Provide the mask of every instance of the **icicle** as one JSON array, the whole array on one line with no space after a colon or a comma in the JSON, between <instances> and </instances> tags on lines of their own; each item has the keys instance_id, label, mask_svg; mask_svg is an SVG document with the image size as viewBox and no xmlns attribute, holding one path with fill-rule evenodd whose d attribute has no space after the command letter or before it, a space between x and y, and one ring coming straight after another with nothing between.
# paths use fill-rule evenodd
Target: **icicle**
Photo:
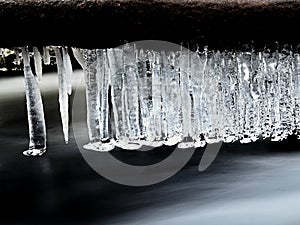
<instances>
[{"instance_id":1,"label":"icicle","mask_svg":"<svg viewBox=\"0 0 300 225\"><path fill-rule=\"evenodd\" d=\"M43 60L45 65L50 65L50 51L49 47L43 47Z\"/></svg>"},{"instance_id":2,"label":"icicle","mask_svg":"<svg viewBox=\"0 0 300 225\"><path fill-rule=\"evenodd\" d=\"M68 95L71 95L72 91L72 81L73 71L70 57L68 53L68 49L67 47L63 47L62 49L63 55L63 62L65 70L66 76L67 87L68 91Z\"/></svg>"},{"instance_id":3,"label":"icicle","mask_svg":"<svg viewBox=\"0 0 300 225\"><path fill-rule=\"evenodd\" d=\"M124 106L123 101L124 85L123 78L124 80L123 55L123 51L120 49L108 49L107 52L109 66L110 70L111 80L111 98L113 109L113 114L115 127L116 145L121 147L122 145L127 143L126 136L127 136L125 133L128 128L125 119L123 107Z\"/></svg>"},{"instance_id":4,"label":"icicle","mask_svg":"<svg viewBox=\"0 0 300 225\"><path fill-rule=\"evenodd\" d=\"M279 79L279 85L280 95L279 100L280 104L281 124L281 136L284 140L290 135L291 135L295 128L293 116L294 112L293 113L294 105L294 98L291 97L294 96L294 88L292 82L293 67L292 58L291 52L284 49L281 53L278 54L278 65L277 67Z\"/></svg>"},{"instance_id":5,"label":"icicle","mask_svg":"<svg viewBox=\"0 0 300 225\"><path fill-rule=\"evenodd\" d=\"M257 127L255 123L260 120L256 111L259 107L257 103L260 96L260 92L257 88L257 80L259 79L257 71L257 66L254 68L257 61L253 53L247 52L241 54L238 56L239 68L239 74L240 92L240 101L242 104L241 118L243 119L243 130L241 131L242 137L240 141L242 143L248 143L257 140L258 136L258 132L256 132Z\"/></svg>"},{"instance_id":6,"label":"icicle","mask_svg":"<svg viewBox=\"0 0 300 225\"><path fill-rule=\"evenodd\" d=\"M161 113L162 121L161 119L162 139L164 140L163 144L169 144L170 136L172 136L171 132L169 132L172 125L171 125L167 122L169 115L169 111L171 107L170 102L169 93L167 90L167 77L169 73L169 67L168 69L169 63L166 54L163 50L161 53L161 64L160 62L161 70L161 99L162 103L161 108Z\"/></svg>"},{"instance_id":7,"label":"icicle","mask_svg":"<svg viewBox=\"0 0 300 225\"><path fill-rule=\"evenodd\" d=\"M73 53L76 59L81 66L84 72L85 81L86 87L86 95L87 115L87 119L88 133L90 142L82 147L88 150L100 151L102 150L102 146L100 132L100 103L99 86L97 76L97 59L96 50L87 50L72 48Z\"/></svg>"},{"instance_id":8,"label":"icicle","mask_svg":"<svg viewBox=\"0 0 300 225\"><path fill-rule=\"evenodd\" d=\"M154 140L151 145L153 147L157 147L163 145L164 139L162 132L162 112L161 108L162 104L162 95L161 91L162 91L161 84L161 80L160 59L161 61L160 53L154 52L151 53L152 69L152 95L153 107L153 111L151 114L151 122L150 126L152 127Z\"/></svg>"},{"instance_id":9,"label":"icicle","mask_svg":"<svg viewBox=\"0 0 300 225\"><path fill-rule=\"evenodd\" d=\"M192 114L192 100L190 94L190 77L191 73L190 68L190 55L188 51L187 50L183 50L181 51L180 62L180 89L181 101L182 105L181 106L182 124L183 128L182 133L183 141L177 146L180 148L188 148L193 147L194 144L191 137L192 137L192 126L191 122Z\"/></svg>"},{"instance_id":10,"label":"icicle","mask_svg":"<svg viewBox=\"0 0 300 225\"><path fill-rule=\"evenodd\" d=\"M300 139L300 55L298 54L295 55L295 60L294 65L295 63L294 81L295 97L295 122L298 139Z\"/></svg>"},{"instance_id":11,"label":"icicle","mask_svg":"<svg viewBox=\"0 0 300 225\"><path fill-rule=\"evenodd\" d=\"M99 126L100 130L101 148L101 150L99 146L99 150L104 151L108 151L112 150L115 146L114 141L112 134L112 126L110 126L110 117L109 113L110 113L109 99L110 77L109 69L107 60L107 56L106 51L105 51L98 49L96 50L97 64L97 74L96 72L98 84L99 98L100 117Z\"/></svg>"},{"instance_id":12,"label":"icicle","mask_svg":"<svg viewBox=\"0 0 300 225\"><path fill-rule=\"evenodd\" d=\"M150 112L153 111L152 92L152 79L151 66L150 60L148 55L149 51L145 52L141 49L140 51L136 50L137 58L139 90L139 100L140 114L139 118L140 122L140 134L141 144L147 145L147 146L151 145L154 139L152 133L150 125L151 121Z\"/></svg>"},{"instance_id":13,"label":"icicle","mask_svg":"<svg viewBox=\"0 0 300 225\"><path fill-rule=\"evenodd\" d=\"M201 92L203 88L203 83L201 73L201 62L200 58L198 54L192 54L191 59L191 82L193 85L191 86L192 92L192 94L194 98L193 104L194 118L192 137L195 143L195 147L204 147L206 143L203 139L202 135L203 133L203 127L201 117Z\"/></svg>"},{"instance_id":14,"label":"icicle","mask_svg":"<svg viewBox=\"0 0 300 225\"><path fill-rule=\"evenodd\" d=\"M136 55L135 45L126 45L123 49L124 57L124 61L123 88L124 92L122 97L124 102L125 110L124 109L126 123L128 124L128 140L127 149L137 149L141 147L139 139L140 139L139 115L139 103L138 79Z\"/></svg>"},{"instance_id":15,"label":"icicle","mask_svg":"<svg viewBox=\"0 0 300 225\"><path fill-rule=\"evenodd\" d=\"M23 154L27 156L40 156L46 152L46 129L44 115L43 105L41 95L37 81L31 70L29 59L29 54L27 48L22 48L23 61L24 65L25 88L27 109L29 129L29 138L30 136L29 150L24 151Z\"/></svg>"},{"instance_id":16,"label":"icicle","mask_svg":"<svg viewBox=\"0 0 300 225\"><path fill-rule=\"evenodd\" d=\"M263 137L266 138L270 136L271 134L271 140L276 141L282 140L281 139L281 134L280 136L281 131L280 106L279 100L280 92L278 81L279 82L278 78L277 63L277 58L272 54L265 53L266 71L268 78L269 76L268 82L269 80L269 89L268 96L269 94L270 104L269 115L267 114L266 116L270 117L272 129L270 131L270 135L268 131L268 133L263 133Z\"/></svg>"},{"instance_id":17,"label":"icicle","mask_svg":"<svg viewBox=\"0 0 300 225\"><path fill-rule=\"evenodd\" d=\"M41 80L42 76L42 58L40 53L37 47L33 47L34 58L35 72L38 78L38 80Z\"/></svg>"},{"instance_id":18,"label":"icicle","mask_svg":"<svg viewBox=\"0 0 300 225\"><path fill-rule=\"evenodd\" d=\"M260 70L259 71L261 74L262 80L261 78L260 85L261 90L260 109L260 123L265 125L261 127L261 134L262 138L267 138L271 136L272 132L272 119L273 103L274 97L272 91L273 93L273 78L270 73L268 73L267 65L265 57L267 55L264 53L259 53L260 66Z\"/></svg>"},{"instance_id":19,"label":"icicle","mask_svg":"<svg viewBox=\"0 0 300 225\"><path fill-rule=\"evenodd\" d=\"M79 63L83 70L86 68L85 60L84 60L83 56L80 51L80 50L76 48L72 48L73 54L77 61Z\"/></svg>"},{"instance_id":20,"label":"icicle","mask_svg":"<svg viewBox=\"0 0 300 225\"><path fill-rule=\"evenodd\" d=\"M205 63L203 71L203 86L204 86L202 94L203 94L203 98L201 107L202 111L201 117L203 121L203 131L204 137L207 143L214 143L218 141L218 125L219 127L218 120L218 106L217 100L218 102L218 96L216 91L217 89L217 79L218 75L214 69L215 67L215 59L213 53L211 53L212 57L205 52L205 60L204 58Z\"/></svg>"},{"instance_id":21,"label":"icicle","mask_svg":"<svg viewBox=\"0 0 300 225\"><path fill-rule=\"evenodd\" d=\"M102 151L102 146L100 132L100 104L99 85L97 77L97 62L96 58L97 58L95 50L85 50L83 56L86 61L84 69L84 72L86 84L86 90L87 112L87 122L89 134L90 143L84 146L86 149L93 150L97 150Z\"/></svg>"},{"instance_id":22,"label":"icicle","mask_svg":"<svg viewBox=\"0 0 300 225\"><path fill-rule=\"evenodd\" d=\"M68 82L67 80L68 78L66 74L66 69L65 69L61 53L59 48L58 47L54 47L55 54L56 58L58 74L59 95L59 100L60 112L63 130L64 138L64 139L67 144L69 140L69 115L68 88Z\"/></svg>"},{"instance_id":23,"label":"icicle","mask_svg":"<svg viewBox=\"0 0 300 225\"><path fill-rule=\"evenodd\" d=\"M17 49L14 49L15 54L16 56L16 60L15 60L17 65L20 65L21 62L19 49L15 48Z\"/></svg>"}]
</instances>

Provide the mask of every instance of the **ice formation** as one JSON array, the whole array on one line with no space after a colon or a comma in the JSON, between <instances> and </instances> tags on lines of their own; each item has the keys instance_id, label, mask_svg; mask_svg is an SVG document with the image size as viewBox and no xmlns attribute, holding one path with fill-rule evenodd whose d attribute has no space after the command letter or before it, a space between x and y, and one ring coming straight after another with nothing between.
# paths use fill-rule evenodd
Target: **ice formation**
<instances>
[{"instance_id":1,"label":"ice formation","mask_svg":"<svg viewBox=\"0 0 300 225\"><path fill-rule=\"evenodd\" d=\"M67 86L67 91L68 95L71 95L72 91L72 81L73 71L70 57L68 52L68 48L67 47L63 47L62 49L63 57L63 63L65 75Z\"/></svg>"},{"instance_id":2,"label":"ice formation","mask_svg":"<svg viewBox=\"0 0 300 225\"><path fill-rule=\"evenodd\" d=\"M15 61L17 65L20 65L21 62L19 49L15 48L17 49L14 49L15 54L16 58Z\"/></svg>"},{"instance_id":3,"label":"ice formation","mask_svg":"<svg viewBox=\"0 0 300 225\"><path fill-rule=\"evenodd\" d=\"M68 95L72 94L71 93L72 88L71 84L72 80L71 81L72 73L72 67L70 64L70 58L67 52L67 48L62 48L63 54L61 54L61 51L59 47L54 47L54 50L56 59L58 75L59 98L59 105L62 124L64 137L65 142L68 143L69 139L69 99Z\"/></svg>"},{"instance_id":4,"label":"ice formation","mask_svg":"<svg viewBox=\"0 0 300 225\"><path fill-rule=\"evenodd\" d=\"M92 150L105 151L114 149L113 138L109 129L109 107L108 103L109 93L109 73L106 52L102 50L74 50L74 54L77 59L82 66L83 67L86 85L87 118L88 132L90 141L84 148Z\"/></svg>"},{"instance_id":5,"label":"ice formation","mask_svg":"<svg viewBox=\"0 0 300 225\"><path fill-rule=\"evenodd\" d=\"M45 65L49 65L50 63L50 51L49 47L43 47L43 60Z\"/></svg>"},{"instance_id":6,"label":"ice formation","mask_svg":"<svg viewBox=\"0 0 300 225\"><path fill-rule=\"evenodd\" d=\"M42 76L42 58L40 53L37 47L33 47L34 61L35 68L35 72L39 80L41 80Z\"/></svg>"},{"instance_id":7,"label":"ice formation","mask_svg":"<svg viewBox=\"0 0 300 225\"><path fill-rule=\"evenodd\" d=\"M22 48L23 62L24 66L25 88L26 100L27 110L29 129L29 135L30 141L29 146L29 150L23 152L23 154L29 156L33 156L42 155L46 150L46 129L44 115L43 105L41 95L37 81L31 70L28 49L26 48Z\"/></svg>"},{"instance_id":8,"label":"ice formation","mask_svg":"<svg viewBox=\"0 0 300 225\"><path fill-rule=\"evenodd\" d=\"M238 141L245 143L267 138L273 141L280 141L293 134L300 135L300 55L287 49L258 51L210 51L206 48L202 51L192 52L183 48L178 51L159 51L138 48L132 44L128 44L122 47L110 49L73 49L73 54L83 68L86 87L88 133L90 142L84 148L99 151L111 151L115 146L125 149L138 149L144 145L156 147L163 145L173 145L178 144L178 148L202 147L209 143ZM30 149L45 149L46 137L42 104L38 85L30 69L28 49L22 48L28 112L30 128ZM72 63L67 47L44 47L43 54L44 64L50 64L50 50L54 50L57 64L59 83L59 102L65 140L68 142L69 118L68 97L71 93ZM35 60L39 61L40 57L35 53L37 49L33 49Z\"/></svg>"},{"instance_id":9,"label":"ice formation","mask_svg":"<svg viewBox=\"0 0 300 225\"><path fill-rule=\"evenodd\" d=\"M178 148L200 147L208 143L240 141L242 143L247 143L261 139L269 138L273 141L279 141L286 138L292 134L299 134L300 94L299 86L300 78L300 55L284 49L280 51L246 52L239 51L233 52L207 51L194 53L183 49L177 52L158 52L145 49L138 49L133 45L128 44L121 48L102 50L79 50L85 63L87 82L87 96L94 96L93 100L88 99L90 106L88 117L90 132L94 132L94 136L90 135L91 144L97 134L97 143L110 139L110 143L125 149L137 149L144 145L154 146L179 144ZM108 95L112 104L100 105L102 97ZM103 118L107 118L107 109L112 116L108 123L103 123ZM108 131L108 136L102 137L100 131ZM108 65L107 71L98 65ZM96 74L103 74L100 79Z\"/></svg>"}]
</instances>

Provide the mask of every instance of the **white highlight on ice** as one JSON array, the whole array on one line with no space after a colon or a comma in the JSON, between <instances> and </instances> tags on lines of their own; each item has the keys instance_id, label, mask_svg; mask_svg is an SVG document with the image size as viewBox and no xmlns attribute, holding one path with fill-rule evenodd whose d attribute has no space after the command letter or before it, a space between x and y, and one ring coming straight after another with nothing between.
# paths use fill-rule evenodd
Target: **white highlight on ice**
<instances>
[{"instance_id":1,"label":"white highlight on ice","mask_svg":"<svg viewBox=\"0 0 300 225\"><path fill-rule=\"evenodd\" d=\"M49 47L43 47L43 60L45 65L50 65L50 51Z\"/></svg>"},{"instance_id":2,"label":"white highlight on ice","mask_svg":"<svg viewBox=\"0 0 300 225\"><path fill-rule=\"evenodd\" d=\"M72 91L72 81L73 71L70 57L68 52L68 48L66 47L62 47L63 58L63 62L66 80L67 85L67 89L68 95L71 95Z\"/></svg>"},{"instance_id":3,"label":"white highlight on ice","mask_svg":"<svg viewBox=\"0 0 300 225\"><path fill-rule=\"evenodd\" d=\"M33 47L34 61L35 68L35 72L38 78L38 80L41 80L42 76L42 58L40 53L37 47Z\"/></svg>"}]
</instances>

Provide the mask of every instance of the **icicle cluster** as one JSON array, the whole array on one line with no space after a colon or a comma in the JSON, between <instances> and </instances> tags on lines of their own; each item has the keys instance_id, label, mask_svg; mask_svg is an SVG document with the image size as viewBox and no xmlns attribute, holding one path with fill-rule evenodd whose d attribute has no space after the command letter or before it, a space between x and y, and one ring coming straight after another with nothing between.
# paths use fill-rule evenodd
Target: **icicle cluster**
<instances>
[{"instance_id":1,"label":"icicle cluster","mask_svg":"<svg viewBox=\"0 0 300 225\"><path fill-rule=\"evenodd\" d=\"M125 149L138 149L143 145L151 146L172 145L178 144L179 148L200 147L207 143L239 141L245 143L268 138L274 141L282 140L293 134L300 136L300 55L288 50L255 52L229 51L225 52L205 50L201 52L192 52L185 49L175 52L155 51L148 49L137 49L135 45L128 44L120 48L110 49L73 49L73 54L83 68L86 86L87 110L87 120L90 143L84 146L87 149L102 151L112 150L115 146ZM68 142L69 122L69 98L71 94L72 66L67 47L44 47L42 55L37 48L33 48L33 52L29 53L27 48L22 48L27 102L28 117L30 132L30 150L29 155L42 154L46 148L46 137L43 107L37 80L42 79L42 63L50 65L51 52L54 52L57 64L59 89L59 103L65 141ZM30 61L31 54L34 60L35 77L31 71ZM21 60L18 47L15 50L17 63ZM4 54L1 48L0 54ZM39 150L36 154L33 150Z\"/></svg>"},{"instance_id":2,"label":"icicle cluster","mask_svg":"<svg viewBox=\"0 0 300 225\"><path fill-rule=\"evenodd\" d=\"M42 100L38 82L42 79L42 60L46 66L50 64L50 47L43 47L43 55L41 55L37 47L33 47L33 53L35 72L35 76L32 72L30 62L30 53L27 47L23 47L22 50L23 62L24 66L25 86L26 97L30 138L29 150L25 151L23 155L35 156L44 154L46 151L46 130ZM69 105L68 96L71 95L72 89L72 73L73 73L70 56L66 47L52 47L55 53L58 73L59 99L60 111L65 142L68 143L69 137ZM15 51L17 63L19 60L19 49L17 48L13 51Z\"/></svg>"},{"instance_id":3,"label":"icicle cluster","mask_svg":"<svg viewBox=\"0 0 300 225\"><path fill-rule=\"evenodd\" d=\"M110 150L113 145L126 149L137 149L144 145L154 146L179 144L181 148L193 146L200 147L206 144L222 141L227 142L239 141L244 144L262 138L269 138L274 141L279 141L294 133L299 134L300 128L300 56L289 51L275 52L230 52L208 51L193 53L186 50L175 52L158 52L140 49L136 49L134 45L127 45L123 48L100 50L77 50L75 55L81 53L84 58L79 60L84 67L87 87L88 115L88 125L91 144L85 147L96 150Z\"/></svg>"}]
</instances>

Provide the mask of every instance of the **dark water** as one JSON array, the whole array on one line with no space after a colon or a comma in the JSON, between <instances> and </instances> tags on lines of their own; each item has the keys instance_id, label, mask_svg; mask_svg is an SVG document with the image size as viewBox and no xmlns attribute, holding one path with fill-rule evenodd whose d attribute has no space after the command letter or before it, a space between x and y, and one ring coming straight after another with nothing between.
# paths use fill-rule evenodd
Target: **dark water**
<instances>
[{"instance_id":1,"label":"dark water","mask_svg":"<svg viewBox=\"0 0 300 225\"><path fill-rule=\"evenodd\" d=\"M28 147L27 120L25 107L22 78L0 78L0 224L101 224L163 224L240 225L260 225L264 224L281 225L300 225L300 216L298 212L300 207L300 143L292 138L280 143L256 143L244 145L233 144L229 145L223 145L215 162L204 172L198 172L198 164L204 151L199 149L185 167L173 177L161 183L145 187L130 187L113 183L103 178L90 168L81 156L71 132L70 145L64 145L59 113L57 107L57 91L53 88L56 84L56 76L46 75L41 84L45 107L45 114L47 122L48 142L48 153L42 157L29 158L22 155L22 151ZM117 158L130 162L155 162L167 156L171 152L172 148L154 150L150 152L131 152L125 151L113 152Z\"/></svg>"}]
</instances>

